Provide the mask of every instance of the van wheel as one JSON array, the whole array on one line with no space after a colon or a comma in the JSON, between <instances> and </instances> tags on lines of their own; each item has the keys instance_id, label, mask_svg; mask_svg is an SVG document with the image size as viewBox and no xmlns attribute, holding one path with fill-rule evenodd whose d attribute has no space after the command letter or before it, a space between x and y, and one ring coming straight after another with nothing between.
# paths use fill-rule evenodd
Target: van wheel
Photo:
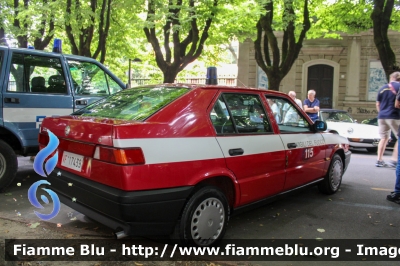
<instances>
[{"instance_id":1,"label":"van wheel","mask_svg":"<svg viewBox=\"0 0 400 266\"><path fill-rule=\"evenodd\" d=\"M330 195L336 193L338 190L341 184L343 172L343 163L341 157L337 154L335 154L332 160L328 171L323 181L321 181L318 185L320 192Z\"/></svg>"},{"instance_id":2,"label":"van wheel","mask_svg":"<svg viewBox=\"0 0 400 266\"><path fill-rule=\"evenodd\" d=\"M180 244L187 246L207 246L216 245L223 237L225 233L230 213L228 202L222 191L215 187L211 186L207 186L198 190L188 201L183 211L181 219L177 224L174 232L172 236L173 240L178 240Z\"/></svg>"},{"instance_id":3,"label":"van wheel","mask_svg":"<svg viewBox=\"0 0 400 266\"><path fill-rule=\"evenodd\" d=\"M17 157L14 151L8 144L1 140L0 141L0 192L2 192L11 184L14 179L17 172L18 166L18 162Z\"/></svg>"}]
</instances>

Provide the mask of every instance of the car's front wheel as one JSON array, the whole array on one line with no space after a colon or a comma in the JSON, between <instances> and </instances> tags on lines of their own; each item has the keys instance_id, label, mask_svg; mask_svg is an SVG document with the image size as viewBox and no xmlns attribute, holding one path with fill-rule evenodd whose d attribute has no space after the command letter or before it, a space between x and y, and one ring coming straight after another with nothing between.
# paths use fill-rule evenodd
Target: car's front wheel
<instances>
[{"instance_id":1,"label":"car's front wheel","mask_svg":"<svg viewBox=\"0 0 400 266\"><path fill-rule=\"evenodd\" d=\"M341 157L337 154L335 154L332 159L331 162L330 166L326 175L323 181L321 181L318 185L318 189L323 193L328 195L333 194L337 192L341 184L343 173L343 168L344 170L343 163Z\"/></svg>"},{"instance_id":2,"label":"car's front wheel","mask_svg":"<svg viewBox=\"0 0 400 266\"><path fill-rule=\"evenodd\" d=\"M187 203L184 209L180 220L177 224L172 238L178 240L182 245L195 246L209 246L217 244L223 237L225 233L230 212L227 200L223 192L216 187L211 186L207 186L197 190Z\"/></svg>"}]
</instances>

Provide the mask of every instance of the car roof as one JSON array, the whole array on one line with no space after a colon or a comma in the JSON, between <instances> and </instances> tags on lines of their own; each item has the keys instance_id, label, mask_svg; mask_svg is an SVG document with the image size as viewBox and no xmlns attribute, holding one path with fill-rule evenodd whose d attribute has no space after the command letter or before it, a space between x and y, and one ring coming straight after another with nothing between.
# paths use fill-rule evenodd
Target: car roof
<instances>
[{"instance_id":1,"label":"car roof","mask_svg":"<svg viewBox=\"0 0 400 266\"><path fill-rule=\"evenodd\" d=\"M24 48L17 48L5 46L0 46L0 48L4 50L7 49L13 52L20 52L38 55L39 56L49 56L50 54L53 56L63 56L70 59L81 60L83 60L93 62L98 62L95 59L88 57L76 55L61 53L57 53L49 51L32 49Z\"/></svg>"},{"instance_id":2,"label":"car roof","mask_svg":"<svg viewBox=\"0 0 400 266\"><path fill-rule=\"evenodd\" d=\"M216 85L198 84L176 83L162 83L164 84L159 84L145 85L133 87L134 88L139 88L137 87L143 88L147 87L151 88L152 87L161 87L159 86L168 87L184 88L193 89L221 89L236 90L241 91L256 92L260 92L267 93L273 96L284 96L288 97L289 96L285 93L277 91L261 89L257 88L247 87L234 86L222 85Z\"/></svg>"}]
</instances>

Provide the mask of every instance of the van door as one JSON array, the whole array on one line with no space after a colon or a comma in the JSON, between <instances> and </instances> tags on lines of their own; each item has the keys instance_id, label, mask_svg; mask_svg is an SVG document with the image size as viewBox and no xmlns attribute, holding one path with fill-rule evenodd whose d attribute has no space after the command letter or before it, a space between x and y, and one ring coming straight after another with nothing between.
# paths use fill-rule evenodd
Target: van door
<instances>
[{"instance_id":1,"label":"van door","mask_svg":"<svg viewBox=\"0 0 400 266\"><path fill-rule=\"evenodd\" d=\"M20 138L22 145L25 149L22 153L32 152L37 151L38 141L38 130L42 120L47 116L60 115L69 115L73 110L73 99L65 81L66 74L59 54L41 52L29 50L25 51L21 50L10 54L7 64L8 71L4 78L3 99L3 112L4 126ZM57 81L57 90L50 89Z\"/></svg>"},{"instance_id":2,"label":"van door","mask_svg":"<svg viewBox=\"0 0 400 266\"><path fill-rule=\"evenodd\" d=\"M0 100L1 98L0 105L0 124L2 127L4 123L3 116L3 103L2 98L4 83L5 70L5 65L7 53L8 48L0 46Z\"/></svg>"},{"instance_id":3,"label":"van door","mask_svg":"<svg viewBox=\"0 0 400 266\"><path fill-rule=\"evenodd\" d=\"M125 85L120 82L110 71L97 61L89 59L85 60L79 57L73 57L70 56L66 57L71 79L69 81L73 90L74 103L74 111L82 108L94 102L110 95L123 89Z\"/></svg>"}]
</instances>

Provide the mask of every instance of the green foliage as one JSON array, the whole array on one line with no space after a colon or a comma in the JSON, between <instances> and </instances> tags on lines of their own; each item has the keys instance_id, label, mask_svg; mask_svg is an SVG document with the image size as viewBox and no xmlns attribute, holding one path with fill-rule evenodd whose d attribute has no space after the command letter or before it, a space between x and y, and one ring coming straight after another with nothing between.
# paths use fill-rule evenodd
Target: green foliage
<instances>
[{"instance_id":1,"label":"green foliage","mask_svg":"<svg viewBox=\"0 0 400 266\"><path fill-rule=\"evenodd\" d=\"M321 6L315 6L314 9L313 21L314 23L307 36L309 38L317 38L321 37L328 38L340 38L340 33L346 33L353 34L372 29L372 24L371 15L374 5L374 0L341 0L329 1L325 0ZM396 11L400 9L400 2L395 2L395 9L392 15L389 29L396 30L396 31L400 30L400 12Z\"/></svg>"},{"instance_id":2,"label":"green foliage","mask_svg":"<svg viewBox=\"0 0 400 266\"><path fill-rule=\"evenodd\" d=\"M142 62L132 63L132 70L147 76L151 76L153 82L159 82L163 75L155 60L155 53L152 47L148 42L143 31L143 27L154 27L161 46L163 46L165 37L163 29L167 21L180 20L169 29L169 34L179 33L180 42L187 36L192 26L191 22L196 18L196 22L201 34L207 19L214 15L204 47L198 60L202 61L208 66L223 62L227 54L226 45L235 40L243 41L248 38L256 39L256 24L261 15L266 13L262 6L272 0L219 0L217 6L213 6L213 0L197 0L192 8L188 4L189 0L182 0L182 5L176 0L156 0L152 1L155 11L146 21L147 1L139 0L112 0L111 5L111 24L107 36L106 56L104 64L123 80L127 80L127 73L129 66L129 59L139 58ZM28 6L24 8L24 0L17 1L19 8L14 10L14 0L0 0L0 27L4 29L8 38L15 39L22 36L26 36L31 46L36 38L41 38L45 35L51 34L63 40L63 53L72 53L71 46L66 34L65 25L70 25L75 36L83 35L85 30L94 25L94 36L89 48L92 52L96 50L99 42L99 11L103 0L97 0L97 8L92 9L89 1L78 0L79 6L72 5L72 11L69 16L66 12L66 0L27 0ZM374 6L374 0L309 0L311 27L307 34L307 38L339 38L341 33L355 33L367 30L372 28L372 21L370 17ZM291 21L294 21L296 40L305 24L301 16L304 6L304 0L273 0L274 6L272 27L274 31L282 31L287 28ZM400 31L400 3L396 1L392 15L389 29ZM43 20L47 23L54 22L55 28L50 32L42 26ZM284 5L293 5L295 12L291 15L284 10ZM180 9L179 16L172 13L173 8ZM19 21L20 27L15 27L15 21ZM51 51L53 47L49 46L44 50ZM186 52L190 49L192 45L187 45ZM205 69L199 69L202 75ZM161 52L166 53L164 47ZM193 44L196 49L198 44ZM174 48L170 46L172 53ZM168 6L169 1L172 5Z\"/></svg>"},{"instance_id":3,"label":"green foliage","mask_svg":"<svg viewBox=\"0 0 400 266\"><path fill-rule=\"evenodd\" d=\"M13 40L18 39L19 45L26 48L26 42L32 45L38 41L42 41L48 36L52 36L55 31L53 27L49 27L49 25L54 23L55 26L60 26L63 20L62 17L62 11L59 6L55 1L39 0L11 1L9 0L2 0L0 3L1 10L0 11L0 20L2 21L0 24L9 40ZM43 45L48 44L48 40L40 44ZM42 46L37 49L43 49Z\"/></svg>"}]
</instances>

